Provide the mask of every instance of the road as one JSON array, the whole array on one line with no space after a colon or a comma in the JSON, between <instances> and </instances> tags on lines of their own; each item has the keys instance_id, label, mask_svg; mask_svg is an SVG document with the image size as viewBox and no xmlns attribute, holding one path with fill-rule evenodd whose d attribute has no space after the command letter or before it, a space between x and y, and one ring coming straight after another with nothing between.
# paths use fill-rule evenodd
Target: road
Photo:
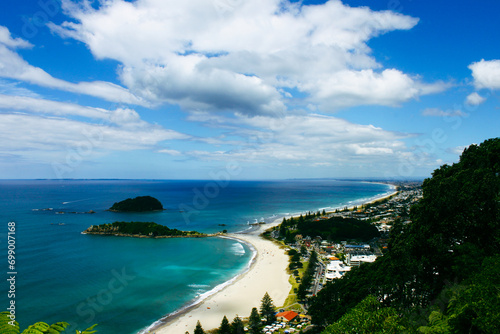
<instances>
[{"instance_id":1,"label":"road","mask_svg":"<svg viewBox=\"0 0 500 334\"><path fill-rule=\"evenodd\" d=\"M320 289L319 285L323 280L326 268L324 263L323 262L319 260L317 263L317 268L313 285L312 294L315 295L317 294Z\"/></svg>"}]
</instances>

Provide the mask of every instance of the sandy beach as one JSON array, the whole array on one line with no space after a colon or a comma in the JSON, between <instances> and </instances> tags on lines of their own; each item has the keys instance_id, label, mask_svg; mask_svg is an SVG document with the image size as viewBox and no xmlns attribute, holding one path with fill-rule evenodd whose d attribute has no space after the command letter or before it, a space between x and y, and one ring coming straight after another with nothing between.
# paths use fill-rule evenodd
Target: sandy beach
<instances>
[{"instance_id":1,"label":"sandy beach","mask_svg":"<svg viewBox=\"0 0 500 334\"><path fill-rule=\"evenodd\" d=\"M264 230L280 224L282 220L277 220L271 224L267 224L246 234L228 234L227 237L238 239L251 245L256 251L256 255L249 270L238 277L234 282L190 309L174 317L160 327L150 331L150 333L163 334L178 334L193 333L198 319L203 328L207 330L219 327L225 314L230 322L236 316L248 317L253 307L260 308L261 299L267 291L277 307L281 306L287 297L291 287L288 281L289 277L286 270L289 260L283 249L273 242L263 239L259 236Z\"/></svg>"},{"instance_id":2,"label":"sandy beach","mask_svg":"<svg viewBox=\"0 0 500 334\"><path fill-rule=\"evenodd\" d=\"M247 233L229 234L225 237L237 239L250 245L256 250L256 255L248 271L242 274L231 284L194 306L171 317L164 323L154 328L148 333L163 334L178 334L193 333L198 319L204 330L208 330L219 327L224 315L231 322L235 316L248 317L253 307L260 308L261 299L267 291L277 307L282 306L287 297L291 287L287 270L289 259L284 250L274 243L259 236L264 230L279 225L283 219L279 218L270 224L263 225ZM397 193L396 189L391 192L362 204L370 203L391 197Z\"/></svg>"}]
</instances>

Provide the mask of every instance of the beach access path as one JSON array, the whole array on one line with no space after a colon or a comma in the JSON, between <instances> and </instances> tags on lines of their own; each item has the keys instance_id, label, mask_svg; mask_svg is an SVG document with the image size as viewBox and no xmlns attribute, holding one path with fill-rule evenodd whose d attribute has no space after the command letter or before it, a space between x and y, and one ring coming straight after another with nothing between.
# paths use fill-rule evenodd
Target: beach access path
<instances>
[{"instance_id":1,"label":"beach access path","mask_svg":"<svg viewBox=\"0 0 500 334\"><path fill-rule=\"evenodd\" d=\"M248 317L253 307L260 309L261 300L267 291L277 308L283 305L291 289L287 272L289 258L284 249L275 243L259 236L265 230L281 224L281 220L277 220L272 223L264 225L247 233L227 234L226 237L237 239L253 246L257 253L248 271L240 275L234 282L195 306L177 315L158 328L152 329L149 333L164 334L178 334L193 333L198 319L204 330L208 330L219 327L224 315L231 323L235 316Z\"/></svg>"}]
</instances>

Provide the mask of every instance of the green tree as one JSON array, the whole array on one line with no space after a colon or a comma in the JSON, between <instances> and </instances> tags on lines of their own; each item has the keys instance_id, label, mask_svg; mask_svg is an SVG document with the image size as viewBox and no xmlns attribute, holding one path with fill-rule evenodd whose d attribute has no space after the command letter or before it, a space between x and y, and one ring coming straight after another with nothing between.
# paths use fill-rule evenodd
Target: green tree
<instances>
[{"instance_id":1,"label":"green tree","mask_svg":"<svg viewBox=\"0 0 500 334\"><path fill-rule=\"evenodd\" d=\"M261 323L261 319L258 311L257 308L253 307L249 319L249 330L251 334L260 334L261 327L262 327Z\"/></svg>"},{"instance_id":2,"label":"green tree","mask_svg":"<svg viewBox=\"0 0 500 334\"><path fill-rule=\"evenodd\" d=\"M300 252L302 256L306 256L307 254L307 248L303 245L302 244L300 251Z\"/></svg>"},{"instance_id":3,"label":"green tree","mask_svg":"<svg viewBox=\"0 0 500 334\"><path fill-rule=\"evenodd\" d=\"M300 284L297 292L297 296L300 300L304 300L307 294L307 291L310 287L314 278L314 272L317 262L317 254L314 250L313 252L312 250L308 265L304 274L302 278L301 284Z\"/></svg>"},{"instance_id":4,"label":"green tree","mask_svg":"<svg viewBox=\"0 0 500 334\"><path fill-rule=\"evenodd\" d=\"M403 326L402 321L395 309L388 307L384 307L375 297L370 295L347 313L338 321L326 328L323 334L365 333L378 334L396 334L404 332L406 328Z\"/></svg>"},{"instance_id":5,"label":"green tree","mask_svg":"<svg viewBox=\"0 0 500 334\"><path fill-rule=\"evenodd\" d=\"M442 313L438 310L433 310L429 317L429 324L426 326L421 326L417 329L419 333L428 334L450 334L450 328L447 317Z\"/></svg>"},{"instance_id":6,"label":"green tree","mask_svg":"<svg viewBox=\"0 0 500 334\"><path fill-rule=\"evenodd\" d=\"M293 256L297 254L298 253L297 250L292 248L293 249L289 249L287 253L289 256Z\"/></svg>"},{"instance_id":7,"label":"green tree","mask_svg":"<svg viewBox=\"0 0 500 334\"><path fill-rule=\"evenodd\" d=\"M231 334L244 334L244 325L242 321L239 316L236 316L233 320L231 324Z\"/></svg>"},{"instance_id":8,"label":"green tree","mask_svg":"<svg viewBox=\"0 0 500 334\"><path fill-rule=\"evenodd\" d=\"M284 238L286 235L287 230L288 232L287 223L287 222L285 218L283 218L283 221L279 227L279 234L280 238Z\"/></svg>"},{"instance_id":9,"label":"green tree","mask_svg":"<svg viewBox=\"0 0 500 334\"><path fill-rule=\"evenodd\" d=\"M194 332L194 334L205 334L205 332L202 327L200 322L198 319Z\"/></svg>"},{"instance_id":10,"label":"green tree","mask_svg":"<svg viewBox=\"0 0 500 334\"><path fill-rule=\"evenodd\" d=\"M457 292L451 299L448 312L449 316L449 323L453 333L500 333L500 299L499 295L500 279L500 254L493 257L486 258L483 262L481 271L467 282L468 284Z\"/></svg>"},{"instance_id":11,"label":"green tree","mask_svg":"<svg viewBox=\"0 0 500 334\"><path fill-rule=\"evenodd\" d=\"M273 303L272 299L267 292L266 292L264 296L261 301L260 313L262 317L266 319L266 324L270 324L275 321L275 318L276 308Z\"/></svg>"},{"instance_id":12,"label":"green tree","mask_svg":"<svg viewBox=\"0 0 500 334\"><path fill-rule=\"evenodd\" d=\"M228 320L226 316L224 316L222 320L221 324L218 331L218 334L231 334L231 328Z\"/></svg>"}]
</instances>

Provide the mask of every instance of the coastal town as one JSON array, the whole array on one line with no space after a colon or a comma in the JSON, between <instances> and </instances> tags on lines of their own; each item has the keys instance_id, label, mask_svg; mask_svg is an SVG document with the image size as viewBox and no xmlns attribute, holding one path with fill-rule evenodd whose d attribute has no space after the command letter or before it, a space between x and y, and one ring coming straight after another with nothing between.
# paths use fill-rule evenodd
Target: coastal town
<instances>
[{"instance_id":1,"label":"coastal town","mask_svg":"<svg viewBox=\"0 0 500 334\"><path fill-rule=\"evenodd\" d=\"M269 252L270 245L260 247L263 256L276 255L284 250L289 257L289 263L287 272L289 284L291 288L284 302L278 301L277 307L271 307L274 311L270 321L265 314L265 300L272 297L267 294L262 300L260 317L237 317L233 322L240 318L243 332L271 334L276 333L284 334L295 333L306 333L314 328L308 311L310 299L329 283L344 276L348 272L367 263L371 263L384 254L391 228L396 222L408 224L411 206L417 203L422 197L421 182L406 182L390 183L395 185L395 192L387 196L359 206L347 207L330 212L305 213L297 217L285 217L281 223L276 222L262 234L263 239L257 240L249 234L241 234L237 237L241 239L252 237L249 241L255 244L271 240L281 251L274 253ZM348 226L349 233L343 235L352 235L340 240L337 235L326 233L322 225L328 227L335 226L339 231ZM207 311L211 311L215 304L214 300L206 302L206 310L198 309L197 319L202 318ZM194 333L219 333L220 329L203 331L199 321ZM182 319L168 329L178 329L186 320ZM204 316L202 323L207 324L210 319ZM308 229L312 225L317 234ZM265 229L267 224L259 224Z\"/></svg>"}]
</instances>

